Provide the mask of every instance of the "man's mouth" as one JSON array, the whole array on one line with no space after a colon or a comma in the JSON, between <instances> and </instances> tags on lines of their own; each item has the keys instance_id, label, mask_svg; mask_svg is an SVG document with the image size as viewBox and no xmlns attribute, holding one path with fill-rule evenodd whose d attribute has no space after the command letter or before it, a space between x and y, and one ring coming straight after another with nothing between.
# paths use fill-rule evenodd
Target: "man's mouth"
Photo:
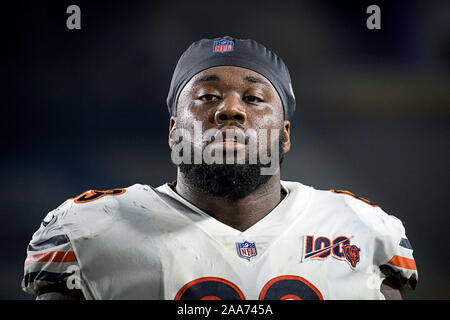
<instances>
[{"instance_id":1,"label":"man's mouth","mask_svg":"<svg viewBox=\"0 0 450 320\"><path fill-rule=\"evenodd\" d=\"M248 142L248 138L245 134L243 130L233 127L225 127L220 130L215 134L211 140L211 143L215 149L232 150L236 151L246 147L245 146Z\"/></svg>"}]
</instances>

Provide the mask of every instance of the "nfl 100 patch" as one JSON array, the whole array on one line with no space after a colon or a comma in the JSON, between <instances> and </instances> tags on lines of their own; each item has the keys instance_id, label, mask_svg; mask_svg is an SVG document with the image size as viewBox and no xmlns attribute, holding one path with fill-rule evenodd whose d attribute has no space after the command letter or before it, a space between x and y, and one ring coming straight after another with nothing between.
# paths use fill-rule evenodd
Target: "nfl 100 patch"
<instances>
[{"instance_id":1,"label":"nfl 100 patch","mask_svg":"<svg viewBox=\"0 0 450 320\"><path fill-rule=\"evenodd\" d=\"M329 257L347 261L354 270L360 261L360 247L350 243L350 241L353 237L340 236L336 237L331 241L330 237L322 236L312 236L308 235L303 237L304 247L302 255L302 261L306 261L314 259L323 260L327 259Z\"/></svg>"},{"instance_id":2,"label":"nfl 100 patch","mask_svg":"<svg viewBox=\"0 0 450 320\"><path fill-rule=\"evenodd\" d=\"M251 258L256 256L257 254L257 252L255 242L251 242L246 241L242 242L237 242L236 244L238 253L240 257L250 260Z\"/></svg>"},{"instance_id":3,"label":"nfl 100 patch","mask_svg":"<svg viewBox=\"0 0 450 320\"><path fill-rule=\"evenodd\" d=\"M233 51L234 47L234 43L232 40L222 39L223 40L214 41L213 50L214 52L223 53Z\"/></svg>"}]
</instances>

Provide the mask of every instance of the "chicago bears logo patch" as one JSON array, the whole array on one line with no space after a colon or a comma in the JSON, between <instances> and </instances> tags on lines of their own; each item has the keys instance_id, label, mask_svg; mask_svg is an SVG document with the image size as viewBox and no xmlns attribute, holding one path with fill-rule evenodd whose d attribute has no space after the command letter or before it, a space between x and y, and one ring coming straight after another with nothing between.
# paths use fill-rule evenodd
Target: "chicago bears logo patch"
<instances>
[{"instance_id":1,"label":"chicago bears logo patch","mask_svg":"<svg viewBox=\"0 0 450 320\"><path fill-rule=\"evenodd\" d=\"M360 261L360 248L350 243L350 239L354 237L341 236L335 237L332 241L330 238L322 236L317 237L308 235L303 237L304 248L302 255L302 262L308 261L313 259L324 260L331 257L348 262L352 268L355 269Z\"/></svg>"},{"instance_id":2,"label":"chicago bears logo patch","mask_svg":"<svg viewBox=\"0 0 450 320\"><path fill-rule=\"evenodd\" d=\"M355 245L345 245L347 246L343 246L343 249L345 257L354 269L360 260L360 256L359 255L360 249Z\"/></svg>"}]
</instances>

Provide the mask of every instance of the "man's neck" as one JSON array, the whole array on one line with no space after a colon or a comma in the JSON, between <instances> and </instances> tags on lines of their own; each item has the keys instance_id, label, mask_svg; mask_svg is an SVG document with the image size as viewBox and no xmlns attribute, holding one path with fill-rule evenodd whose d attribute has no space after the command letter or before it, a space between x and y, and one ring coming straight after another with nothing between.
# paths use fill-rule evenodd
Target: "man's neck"
<instances>
[{"instance_id":1,"label":"man's neck","mask_svg":"<svg viewBox=\"0 0 450 320\"><path fill-rule=\"evenodd\" d=\"M284 196L281 192L280 176L279 171L268 180L265 184L260 186L252 193L242 198L236 200L232 200L224 197L213 196L191 185L184 177L182 173L178 171L176 187L176 192L185 199L204 211L217 220L237 230L244 231L256 223L263 218L277 206Z\"/></svg>"}]
</instances>

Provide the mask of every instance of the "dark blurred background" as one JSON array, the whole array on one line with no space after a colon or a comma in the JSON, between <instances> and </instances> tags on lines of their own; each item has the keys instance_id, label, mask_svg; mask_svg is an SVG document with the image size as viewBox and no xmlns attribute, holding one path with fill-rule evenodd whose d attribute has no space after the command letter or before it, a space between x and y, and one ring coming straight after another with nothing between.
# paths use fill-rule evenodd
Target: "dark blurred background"
<instances>
[{"instance_id":1,"label":"dark blurred background","mask_svg":"<svg viewBox=\"0 0 450 320\"><path fill-rule=\"evenodd\" d=\"M31 299L20 288L27 243L45 215L66 199L89 189L107 189L141 183L157 186L175 178L176 167L171 163L167 139L169 117L165 103L172 72L180 55L194 40L229 35L239 38L253 38L279 54L289 67L297 100L297 111L292 123L293 146L283 165L282 177L286 180L294 180L322 189L345 189L369 199L403 221L414 249L419 272L419 283L416 291L407 295L408 299L450 299L450 250L447 235L449 223L450 97L450 2L446 1L238 1L82 1L10 1L1 5L1 144L0 175L1 179L0 270L0 299ZM68 30L66 9L71 3L81 7L81 30ZM368 30L366 9L372 3L381 7L381 30Z\"/></svg>"}]
</instances>

